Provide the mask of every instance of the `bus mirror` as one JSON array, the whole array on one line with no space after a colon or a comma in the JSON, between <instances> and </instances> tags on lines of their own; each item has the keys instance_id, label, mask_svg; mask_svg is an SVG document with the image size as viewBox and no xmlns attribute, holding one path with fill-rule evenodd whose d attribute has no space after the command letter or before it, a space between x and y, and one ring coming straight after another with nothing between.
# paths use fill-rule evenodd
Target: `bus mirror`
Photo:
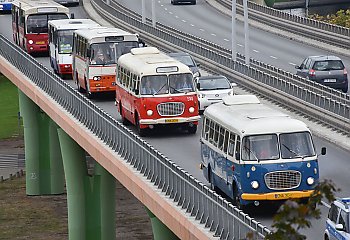
<instances>
[{"instance_id":1,"label":"bus mirror","mask_svg":"<svg viewBox=\"0 0 350 240\"><path fill-rule=\"evenodd\" d=\"M240 155L238 151L235 155L236 160L240 160Z\"/></svg>"},{"instance_id":2,"label":"bus mirror","mask_svg":"<svg viewBox=\"0 0 350 240\"><path fill-rule=\"evenodd\" d=\"M322 147L321 150L321 155L326 155L326 147Z\"/></svg>"},{"instance_id":3,"label":"bus mirror","mask_svg":"<svg viewBox=\"0 0 350 240\"><path fill-rule=\"evenodd\" d=\"M74 19L74 13L71 13L70 18L73 19Z\"/></svg>"}]
</instances>

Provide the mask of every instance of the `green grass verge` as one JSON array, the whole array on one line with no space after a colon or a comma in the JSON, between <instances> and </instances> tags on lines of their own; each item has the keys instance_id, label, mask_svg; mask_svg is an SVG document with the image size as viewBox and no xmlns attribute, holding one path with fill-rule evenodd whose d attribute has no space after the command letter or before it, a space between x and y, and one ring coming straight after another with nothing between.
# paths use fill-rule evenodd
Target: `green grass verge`
<instances>
[{"instance_id":1,"label":"green grass verge","mask_svg":"<svg viewBox=\"0 0 350 240\"><path fill-rule=\"evenodd\" d=\"M0 118L0 139L4 139L13 137L14 135L18 134L19 129L18 128L18 113L19 109L18 102L18 91L16 86L4 76L0 74L0 113L1 111Z\"/></svg>"}]
</instances>

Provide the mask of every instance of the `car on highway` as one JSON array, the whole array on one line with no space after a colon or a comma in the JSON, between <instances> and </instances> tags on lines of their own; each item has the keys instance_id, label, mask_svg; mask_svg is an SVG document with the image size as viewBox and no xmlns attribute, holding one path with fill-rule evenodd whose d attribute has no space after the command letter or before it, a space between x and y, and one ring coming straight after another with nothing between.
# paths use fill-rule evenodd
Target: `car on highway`
<instances>
[{"instance_id":1,"label":"car on highway","mask_svg":"<svg viewBox=\"0 0 350 240\"><path fill-rule=\"evenodd\" d=\"M196 0L171 0L171 4L175 5L181 3L189 3L193 5L196 5Z\"/></svg>"},{"instance_id":2,"label":"car on highway","mask_svg":"<svg viewBox=\"0 0 350 240\"><path fill-rule=\"evenodd\" d=\"M219 75L210 75L208 76L204 76L196 78L196 89L198 96L199 105L199 109L200 113L204 111L209 105L216 103L221 102L223 97L229 95L234 95L233 87L237 85L229 81L225 76Z\"/></svg>"},{"instance_id":3,"label":"car on highway","mask_svg":"<svg viewBox=\"0 0 350 240\"><path fill-rule=\"evenodd\" d=\"M192 72L194 77L200 77L201 75L198 67L201 65L199 63L197 64L191 55L187 53L183 52L172 52L174 53L169 53L168 55L173 58L181 62L186 65L190 68Z\"/></svg>"},{"instance_id":4,"label":"car on highway","mask_svg":"<svg viewBox=\"0 0 350 240\"><path fill-rule=\"evenodd\" d=\"M350 240L350 209L349 211L350 205L350 197L348 198L340 198L335 200L331 205L326 223L326 227L324 235L324 239L327 240Z\"/></svg>"},{"instance_id":5,"label":"car on highway","mask_svg":"<svg viewBox=\"0 0 350 240\"><path fill-rule=\"evenodd\" d=\"M341 90L345 93L348 92L348 80L347 71L342 61L339 57L335 56L310 56L305 58L300 66L296 66L297 72L296 74L300 76L305 78L333 88Z\"/></svg>"}]
</instances>

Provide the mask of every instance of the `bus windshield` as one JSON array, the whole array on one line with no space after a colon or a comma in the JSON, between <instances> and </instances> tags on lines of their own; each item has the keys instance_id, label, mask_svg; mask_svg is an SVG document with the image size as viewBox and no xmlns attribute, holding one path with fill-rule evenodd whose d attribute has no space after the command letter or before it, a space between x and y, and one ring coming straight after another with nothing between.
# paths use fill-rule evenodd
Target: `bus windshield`
<instances>
[{"instance_id":1,"label":"bus windshield","mask_svg":"<svg viewBox=\"0 0 350 240\"><path fill-rule=\"evenodd\" d=\"M192 80L192 76L189 72L185 74L172 74L168 76L166 75L162 75L146 76L142 77L141 84L141 95L154 95L172 93L172 94L177 93L183 93L190 92L194 91L193 81Z\"/></svg>"},{"instance_id":2,"label":"bus windshield","mask_svg":"<svg viewBox=\"0 0 350 240\"><path fill-rule=\"evenodd\" d=\"M138 46L138 42L134 41L126 41L122 42L119 42L115 43L116 51L116 56L117 60L121 55L128 53L129 53L132 48L137 48Z\"/></svg>"},{"instance_id":3,"label":"bus windshield","mask_svg":"<svg viewBox=\"0 0 350 240\"><path fill-rule=\"evenodd\" d=\"M242 144L242 160L267 160L278 159L279 157L278 143L278 139L276 134L269 134L265 135L262 135L248 136L243 139Z\"/></svg>"},{"instance_id":4,"label":"bus windshield","mask_svg":"<svg viewBox=\"0 0 350 240\"><path fill-rule=\"evenodd\" d=\"M29 15L27 18L26 25L27 29L27 33L47 33L48 31L48 21L51 20L68 19L68 16L65 14L55 13L57 14L41 14Z\"/></svg>"},{"instance_id":5,"label":"bus windshield","mask_svg":"<svg viewBox=\"0 0 350 240\"><path fill-rule=\"evenodd\" d=\"M63 31L58 31L58 50L60 54L69 54L72 52L73 38L73 34L74 30L61 30Z\"/></svg>"},{"instance_id":6,"label":"bus windshield","mask_svg":"<svg viewBox=\"0 0 350 240\"><path fill-rule=\"evenodd\" d=\"M315 152L310 133L308 132L298 132L300 133L296 133L280 134L280 136L281 154L283 159L288 159L292 158L303 157L314 156Z\"/></svg>"}]
</instances>

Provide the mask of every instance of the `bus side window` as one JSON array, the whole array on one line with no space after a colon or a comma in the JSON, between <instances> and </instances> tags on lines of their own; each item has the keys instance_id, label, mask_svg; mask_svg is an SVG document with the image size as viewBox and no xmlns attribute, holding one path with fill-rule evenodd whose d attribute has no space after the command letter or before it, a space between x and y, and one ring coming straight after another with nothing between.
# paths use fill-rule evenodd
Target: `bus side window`
<instances>
[{"instance_id":1,"label":"bus side window","mask_svg":"<svg viewBox=\"0 0 350 240\"><path fill-rule=\"evenodd\" d=\"M224 139L223 147L223 151L226 155L227 153L229 138L229 131L227 130L225 130Z\"/></svg>"},{"instance_id":2,"label":"bus side window","mask_svg":"<svg viewBox=\"0 0 350 240\"><path fill-rule=\"evenodd\" d=\"M230 137L228 147L228 155L233 157L234 153L235 143L235 133L234 135L231 131L230 133Z\"/></svg>"},{"instance_id":3,"label":"bus side window","mask_svg":"<svg viewBox=\"0 0 350 240\"><path fill-rule=\"evenodd\" d=\"M133 77L134 75L133 79L134 85L134 91L136 95L139 95L139 84L140 82L139 77L134 74Z\"/></svg>"},{"instance_id":4,"label":"bus side window","mask_svg":"<svg viewBox=\"0 0 350 240\"><path fill-rule=\"evenodd\" d=\"M57 48L57 40L58 36L57 31L53 31L53 37L52 41Z\"/></svg>"},{"instance_id":5,"label":"bus side window","mask_svg":"<svg viewBox=\"0 0 350 240\"><path fill-rule=\"evenodd\" d=\"M208 141L209 139L210 123L210 119L206 118L205 119L205 125L203 133L203 136L202 137L206 140Z\"/></svg>"},{"instance_id":6,"label":"bus side window","mask_svg":"<svg viewBox=\"0 0 350 240\"><path fill-rule=\"evenodd\" d=\"M236 145L235 155L237 156L238 155L239 157L240 151L240 145L241 143L240 136L237 136ZM239 160L241 159L237 159L235 160Z\"/></svg>"},{"instance_id":7,"label":"bus side window","mask_svg":"<svg viewBox=\"0 0 350 240\"><path fill-rule=\"evenodd\" d=\"M214 125L215 127L214 123L215 125L214 121L210 121L209 137L209 141L211 144L215 144L213 143L214 141Z\"/></svg>"},{"instance_id":8,"label":"bus side window","mask_svg":"<svg viewBox=\"0 0 350 240\"><path fill-rule=\"evenodd\" d=\"M218 145L219 131L220 126L216 123L215 122L214 133L214 138L213 142L214 146L216 146L217 148Z\"/></svg>"},{"instance_id":9,"label":"bus side window","mask_svg":"<svg viewBox=\"0 0 350 240\"><path fill-rule=\"evenodd\" d=\"M223 149L224 137L225 129L221 126L219 126L219 132L218 143L218 147L221 151Z\"/></svg>"}]
</instances>

